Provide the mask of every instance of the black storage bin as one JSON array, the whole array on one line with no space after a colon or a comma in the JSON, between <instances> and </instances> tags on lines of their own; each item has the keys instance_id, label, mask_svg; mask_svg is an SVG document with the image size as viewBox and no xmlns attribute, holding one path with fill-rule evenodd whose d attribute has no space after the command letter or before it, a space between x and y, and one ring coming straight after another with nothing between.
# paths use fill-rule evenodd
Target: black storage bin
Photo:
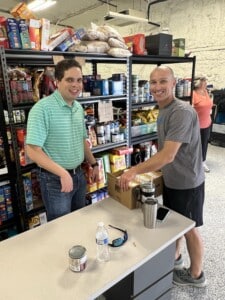
<instances>
[{"instance_id":1,"label":"black storage bin","mask_svg":"<svg viewBox=\"0 0 225 300\"><path fill-rule=\"evenodd\" d=\"M170 56L172 55L172 35L163 33L158 33L160 34L146 36L145 41L146 39L146 48L149 55L153 55Z\"/></svg>"}]
</instances>

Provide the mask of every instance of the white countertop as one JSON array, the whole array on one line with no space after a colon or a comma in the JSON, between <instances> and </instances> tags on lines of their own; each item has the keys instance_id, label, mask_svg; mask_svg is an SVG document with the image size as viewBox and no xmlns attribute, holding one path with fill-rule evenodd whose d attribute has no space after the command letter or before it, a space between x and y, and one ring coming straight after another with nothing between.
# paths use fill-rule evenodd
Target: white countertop
<instances>
[{"instance_id":1,"label":"white countertop","mask_svg":"<svg viewBox=\"0 0 225 300\"><path fill-rule=\"evenodd\" d=\"M38 227L4 241L0 242L0 283L1 287L0 294L0 299L5 300L68 300L79 300L94 299L154 256L188 231L194 226L194 222L172 211L164 223L157 224L156 229L146 229L143 224L143 215L141 209L130 210L111 198L99 202ZM121 248L110 248L111 260L105 263L96 262L95 230L99 221L103 221L106 225L110 224L128 230L128 240ZM87 250L87 266L84 271L76 273L69 270L68 253L69 249L75 245L83 245ZM112 239L123 235L119 231L109 228L109 234Z\"/></svg>"}]
</instances>

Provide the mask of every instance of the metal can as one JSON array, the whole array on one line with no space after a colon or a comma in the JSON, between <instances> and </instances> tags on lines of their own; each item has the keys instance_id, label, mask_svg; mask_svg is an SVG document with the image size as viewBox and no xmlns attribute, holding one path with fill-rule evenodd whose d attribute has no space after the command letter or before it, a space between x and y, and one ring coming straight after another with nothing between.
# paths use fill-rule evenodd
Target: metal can
<instances>
[{"instance_id":1,"label":"metal can","mask_svg":"<svg viewBox=\"0 0 225 300\"><path fill-rule=\"evenodd\" d=\"M104 125L105 138L105 142L107 143L111 141L111 136L110 127L110 123L108 123Z\"/></svg>"},{"instance_id":2,"label":"metal can","mask_svg":"<svg viewBox=\"0 0 225 300\"><path fill-rule=\"evenodd\" d=\"M120 141L120 134L118 133L112 133L111 135L111 139L112 143L115 143Z\"/></svg>"},{"instance_id":3,"label":"metal can","mask_svg":"<svg viewBox=\"0 0 225 300\"><path fill-rule=\"evenodd\" d=\"M75 271L73 272L78 272L83 271L86 267L87 257L86 252L86 248L80 245L75 245L77 246L73 246L69 251L69 266L70 270Z\"/></svg>"},{"instance_id":4,"label":"metal can","mask_svg":"<svg viewBox=\"0 0 225 300\"><path fill-rule=\"evenodd\" d=\"M104 123L98 123L96 126L96 128L97 134L101 134L104 135Z\"/></svg>"},{"instance_id":5,"label":"metal can","mask_svg":"<svg viewBox=\"0 0 225 300\"><path fill-rule=\"evenodd\" d=\"M98 145L106 144L105 143L105 138L104 134L97 134L97 139Z\"/></svg>"}]
</instances>

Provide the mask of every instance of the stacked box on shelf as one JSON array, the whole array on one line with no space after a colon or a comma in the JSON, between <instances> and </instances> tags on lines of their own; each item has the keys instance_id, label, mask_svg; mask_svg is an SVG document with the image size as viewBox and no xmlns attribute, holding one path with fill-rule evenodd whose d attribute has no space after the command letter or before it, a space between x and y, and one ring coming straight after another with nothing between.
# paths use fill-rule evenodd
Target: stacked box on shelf
<instances>
[{"instance_id":1,"label":"stacked box on shelf","mask_svg":"<svg viewBox=\"0 0 225 300\"><path fill-rule=\"evenodd\" d=\"M12 202L11 191L10 185L5 185L4 187L3 185L4 194L6 209L7 215L7 219L9 219L13 218L14 215L13 212Z\"/></svg>"},{"instance_id":2,"label":"stacked box on shelf","mask_svg":"<svg viewBox=\"0 0 225 300\"><path fill-rule=\"evenodd\" d=\"M56 51L59 51L64 52L68 50L68 48L72 46L75 42L75 41L73 37L69 37L57 46L55 48Z\"/></svg>"},{"instance_id":3,"label":"stacked box on shelf","mask_svg":"<svg viewBox=\"0 0 225 300\"><path fill-rule=\"evenodd\" d=\"M23 175L23 181L25 197L26 207L26 211L29 211L33 209L34 208L33 203L33 198L32 187L31 174L30 172Z\"/></svg>"},{"instance_id":4,"label":"stacked box on shelf","mask_svg":"<svg viewBox=\"0 0 225 300\"><path fill-rule=\"evenodd\" d=\"M1 169L5 168L6 164L6 161L4 147L3 140L0 132L0 169Z\"/></svg>"},{"instance_id":5,"label":"stacked box on shelf","mask_svg":"<svg viewBox=\"0 0 225 300\"><path fill-rule=\"evenodd\" d=\"M111 150L112 153L118 155L125 155L132 154L133 152L133 147L123 146L119 147L117 147Z\"/></svg>"},{"instance_id":6,"label":"stacked box on shelf","mask_svg":"<svg viewBox=\"0 0 225 300\"><path fill-rule=\"evenodd\" d=\"M96 191L92 193L87 194L86 198L87 202L87 204L93 204L99 201L103 200L103 199L108 197L108 193L107 188L103 188L101 189Z\"/></svg>"},{"instance_id":7,"label":"stacked box on shelf","mask_svg":"<svg viewBox=\"0 0 225 300\"><path fill-rule=\"evenodd\" d=\"M48 50L48 45L50 34L50 21L48 19L42 18L41 21L41 47L40 45L41 50L46 51Z\"/></svg>"},{"instance_id":8,"label":"stacked box on shelf","mask_svg":"<svg viewBox=\"0 0 225 300\"><path fill-rule=\"evenodd\" d=\"M39 20L34 19L30 19L29 22L29 33L31 45L31 48L34 50L40 50L41 48L41 31L40 33L41 27L41 21Z\"/></svg>"},{"instance_id":9,"label":"stacked box on shelf","mask_svg":"<svg viewBox=\"0 0 225 300\"><path fill-rule=\"evenodd\" d=\"M184 57L185 55L185 40L184 38L180 38L178 39L174 39L173 42L172 54L173 56L177 56Z\"/></svg>"},{"instance_id":10,"label":"stacked box on shelf","mask_svg":"<svg viewBox=\"0 0 225 300\"><path fill-rule=\"evenodd\" d=\"M31 170L31 176L32 194L33 204L34 208L37 208L43 205L42 197L41 194L40 183L38 175L38 169L36 168Z\"/></svg>"},{"instance_id":11,"label":"stacked box on shelf","mask_svg":"<svg viewBox=\"0 0 225 300\"><path fill-rule=\"evenodd\" d=\"M22 47L21 41L18 24L16 19L14 18L7 18L6 23L7 32L9 43L10 48L15 49L21 49Z\"/></svg>"},{"instance_id":12,"label":"stacked box on shelf","mask_svg":"<svg viewBox=\"0 0 225 300\"><path fill-rule=\"evenodd\" d=\"M172 35L163 33L160 33L158 34L146 36L145 40L146 44L146 48L149 55L156 55L167 56L171 56L172 52Z\"/></svg>"},{"instance_id":13,"label":"stacked box on shelf","mask_svg":"<svg viewBox=\"0 0 225 300\"><path fill-rule=\"evenodd\" d=\"M92 177L92 169L90 165L86 162L82 164L82 168L83 168L87 184L87 192L89 193L93 192L97 190L97 183L95 182L93 182Z\"/></svg>"},{"instance_id":14,"label":"stacked box on shelf","mask_svg":"<svg viewBox=\"0 0 225 300\"><path fill-rule=\"evenodd\" d=\"M111 172L110 163L109 157L109 153L104 152L104 153L97 154L96 157L97 158L102 158L103 162L104 171L105 177L105 185L107 181L106 173L107 174L109 172Z\"/></svg>"},{"instance_id":15,"label":"stacked box on shelf","mask_svg":"<svg viewBox=\"0 0 225 300\"><path fill-rule=\"evenodd\" d=\"M32 163L32 162L27 155L25 149L26 131L26 129L24 128L18 128L16 132L17 133L17 137L19 150L19 154L20 162L21 166L26 166L28 164Z\"/></svg>"},{"instance_id":16,"label":"stacked box on shelf","mask_svg":"<svg viewBox=\"0 0 225 300\"><path fill-rule=\"evenodd\" d=\"M56 48L56 47L67 39L68 39L74 35L74 30L71 28L67 28L65 29L61 29L63 30L59 31L50 37L50 39L48 45L48 50L51 51Z\"/></svg>"},{"instance_id":17,"label":"stacked box on shelf","mask_svg":"<svg viewBox=\"0 0 225 300\"><path fill-rule=\"evenodd\" d=\"M0 191L0 223L3 221L5 221L12 218L14 216L13 213L12 201L11 194L11 190L10 185L6 182L1 182Z\"/></svg>"},{"instance_id":18,"label":"stacked box on shelf","mask_svg":"<svg viewBox=\"0 0 225 300\"><path fill-rule=\"evenodd\" d=\"M112 173L117 172L117 171L126 169L126 160L125 155L118 155L110 153L109 155L111 171Z\"/></svg>"},{"instance_id":19,"label":"stacked box on shelf","mask_svg":"<svg viewBox=\"0 0 225 300\"><path fill-rule=\"evenodd\" d=\"M95 191L104 187L106 183L106 179L104 167L103 158L99 157L97 157L96 160L98 162L99 168L98 166L99 176L99 181L97 182L93 182L92 179L92 173L93 171L89 163L84 163L83 166L84 171L87 183L87 192L90 193L94 192Z\"/></svg>"},{"instance_id":20,"label":"stacked box on shelf","mask_svg":"<svg viewBox=\"0 0 225 300\"><path fill-rule=\"evenodd\" d=\"M104 199L109 196L108 195L107 188L103 188L101 189L96 191L92 193L87 194L86 198L87 202L87 204L93 204Z\"/></svg>"},{"instance_id":21,"label":"stacked box on shelf","mask_svg":"<svg viewBox=\"0 0 225 300\"><path fill-rule=\"evenodd\" d=\"M0 186L0 225L3 221L7 220L7 215L5 203L4 192L4 190L2 186Z\"/></svg>"},{"instance_id":22,"label":"stacked box on shelf","mask_svg":"<svg viewBox=\"0 0 225 300\"><path fill-rule=\"evenodd\" d=\"M28 221L29 225L29 229L31 229L39 226L43 224L47 223L47 219L46 212L42 212L40 213L30 217Z\"/></svg>"},{"instance_id":23,"label":"stacked box on shelf","mask_svg":"<svg viewBox=\"0 0 225 300\"><path fill-rule=\"evenodd\" d=\"M25 19L22 19L18 20L18 26L21 42L22 48L25 49L31 49L31 45L29 33L28 28L28 26Z\"/></svg>"},{"instance_id":24,"label":"stacked box on shelf","mask_svg":"<svg viewBox=\"0 0 225 300\"><path fill-rule=\"evenodd\" d=\"M5 48L9 48L9 43L7 34L6 23L6 18L2 16L0 16L0 29L1 35L0 42L0 46L3 46Z\"/></svg>"},{"instance_id":25,"label":"stacked box on shelf","mask_svg":"<svg viewBox=\"0 0 225 300\"><path fill-rule=\"evenodd\" d=\"M97 183L97 189L103 188L105 186L106 182L106 177L105 173L104 166L103 158L101 157L97 158L96 157L96 161L98 162L99 178L99 181Z\"/></svg>"}]
</instances>

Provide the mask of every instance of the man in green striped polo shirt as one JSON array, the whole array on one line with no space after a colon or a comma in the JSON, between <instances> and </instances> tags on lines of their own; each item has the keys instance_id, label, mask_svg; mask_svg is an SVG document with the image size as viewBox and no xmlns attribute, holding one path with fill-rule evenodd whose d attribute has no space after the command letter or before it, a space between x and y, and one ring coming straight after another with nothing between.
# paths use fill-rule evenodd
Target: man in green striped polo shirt
<instances>
[{"instance_id":1,"label":"man in green striped polo shirt","mask_svg":"<svg viewBox=\"0 0 225 300\"><path fill-rule=\"evenodd\" d=\"M84 174L80 166L84 160L88 161L93 167L92 178L94 182L98 180L98 166L94 157L86 141L87 135L84 119L84 112L82 107L76 99L82 91L83 84L81 67L79 63L73 59L64 59L57 64L55 68L55 75L57 90L49 96L42 99L34 105L29 114L28 118L26 144L26 151L28 155L40 168L40 178L42 197L45 205L48 221L49 221L85 206L86 184Z\"/></svg>"}]
</instances>

